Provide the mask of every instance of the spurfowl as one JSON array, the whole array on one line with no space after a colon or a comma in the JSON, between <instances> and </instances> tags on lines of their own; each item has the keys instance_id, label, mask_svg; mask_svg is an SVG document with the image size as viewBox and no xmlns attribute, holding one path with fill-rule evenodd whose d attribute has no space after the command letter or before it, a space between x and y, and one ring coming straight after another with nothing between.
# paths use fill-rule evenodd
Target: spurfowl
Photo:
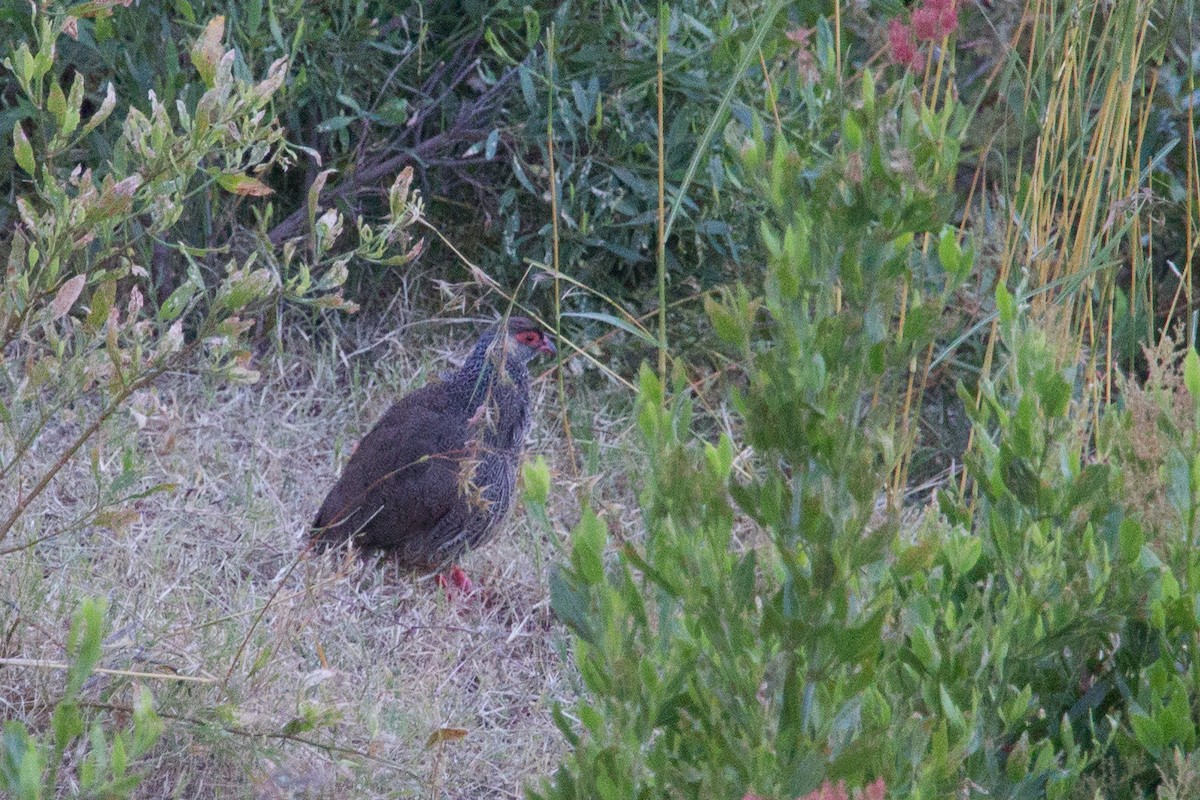
<instances>
[{"instance_id":1,"label":"spurfowl","mask_svg":"<svg viewBox=\"0 0 1200 800\"><path fill-rule=\"evenodd\" d=\"M316 546L322 548L351 539L361 548L389 550L402 566L422 570L439 570L454 563L466 550L480 547L493 537L512 503L516 475L530 420L530 379L527 365L538 353L555 354L553 338L526 317L511 317L485 331L460 369L401 398L360 442L320 509L312 527ZM470 582L455 564L450 577L462 589L469 590Z\"/></svg>"}]
</instances>

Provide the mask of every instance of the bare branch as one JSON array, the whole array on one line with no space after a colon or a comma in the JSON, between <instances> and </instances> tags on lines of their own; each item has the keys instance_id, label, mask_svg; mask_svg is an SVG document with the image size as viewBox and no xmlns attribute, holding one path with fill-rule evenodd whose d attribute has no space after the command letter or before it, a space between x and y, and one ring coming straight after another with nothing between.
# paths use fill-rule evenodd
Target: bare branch
<instances>
[{"instance_id":1,"label":"bare branch","mask_svg":"<svg viewBox=\"0 0 1200 800\"><path fill-rule=\"evenodd\" d=\"M433 102L428 104L411 120L406 133L372 156L362 158L354 170L347 172L341 182L324 190L319 201L324 206L353 197L408 165L454 167L478 163L478 158L460 158L448 155L454 146L468 141L476 141L488 132L499 101L507 92L518 68L512 67L474 101L464 106L448 128L414 143L410 137L419 135L432 111L437 109L448 94L475 71L478 61L472 58L455 72L449 83ZM301 234L307 218L307 208L299 208L276 225L269 233L270 242L276 246Z\"/></svg>"}]
</instances>

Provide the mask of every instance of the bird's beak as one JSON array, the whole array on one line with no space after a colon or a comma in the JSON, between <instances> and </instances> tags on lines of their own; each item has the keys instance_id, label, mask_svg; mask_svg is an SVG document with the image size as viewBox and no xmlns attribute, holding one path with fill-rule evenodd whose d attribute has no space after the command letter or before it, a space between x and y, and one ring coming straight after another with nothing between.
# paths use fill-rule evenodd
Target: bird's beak
<instances>
[{"instance_id":1,"label":"bird's beak","mask_svg":"<svg viewBox=\"0 0 1200 800\"><path fill-rule=\"evenodd\" d=\"M557 354L557 349L555 346L551 337L547 335L543 335L542 339L542 343L538 348L538 352L553 356Z\"/></svg>"}]
</instances>

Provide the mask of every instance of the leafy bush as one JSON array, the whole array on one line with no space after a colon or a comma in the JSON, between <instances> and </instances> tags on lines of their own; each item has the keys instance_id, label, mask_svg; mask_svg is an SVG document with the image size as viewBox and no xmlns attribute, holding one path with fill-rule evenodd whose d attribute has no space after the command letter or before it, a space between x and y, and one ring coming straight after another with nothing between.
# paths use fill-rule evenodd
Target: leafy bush
<instances>
[{"instance_id":1,"label":"leafy bush","mask_svg":"<svg viewBox=\"0 0 1200 800\"><path fill-rule=\"evenodd\" d=\"M746 165L772 209L760 226L769 258L762 297L736 288L708 307L715 329L745 365L746 386L734 396L753 459L741 459L729 433L716 444L699 443L691 432L692 403L681 381L667 404L663 386L643 368L639 398L639 421L650 457L641 505L648 529L645 543L622 542L616 564L604 568L605 527L588 515L572 537L571 564L552 583L554 608L575 633L574 653L586 692L570 716L559 720L575 751L540 797L740 797L748 791L784 798L818 790L826 776L859 785L892 778L905 741L891 738L889 701L877 683L888 663L885 627L893 625L887 565L896 524L871 525L878 494L898 454L886 426L891 410L870 400L873 389L896 375L933 340L940 309L971 265L951 230L941 236L938 260L917 250L914 235L942 232L938 192L914 187L894 165L900 151L937 185L954 170L962 116L952 103L938 113L922 105L906 82L881 95L867 72L855 103L840 101L838 93L813 91L813 125L842 133L840 144L828 155L792 144L778 133L768 146L758 125L745 150ZM735 546L748 521L767 534L772 547ZM908 319L899 336L890 323L900 312Z\"/></svg>"},{"instance_id":2,"label":"leafy bush","mask_svg":"<svg viewBox=\"0 0 1200 800\"><path fill-rule=\"evenodd\" d=\"M200 2L172 4L104 2L73 5L69 34L56 39L53 71L39 79L79 93L84 118L101 108L114 119L92 115L93 129L71 141L70 160L94 166L97 175L121 144L126 109L152 116L148 96L173 114L178 102L191 111L211 87L194 69L188 54L197 35L216 35L209 48L228 42L230 78L250 82L253 76L270 75L270 91L254 104L281 143L286 131L287 147L255 165L255 178L272 188L270 203L260 205L253 218L244 213L249 184L236 193L215 185L194 183L176 201L183 208L170 219L159 220L158 238L202 251L227 249L242 255L248 246L258 245L261 257L295 239L303 239L311 227L309 189L335 186L341 173L355 173L355 155L374 154L384 138L413 132L406 127L408 86L422 86L438 68L439 53L416 53L429 30L409 31L404 24L378 24L378 10L359 2L334 10L308 3ZM0 133L9 141L17 125L34 138L42 134L45 107L23 90L21 77L10 71L0 73ZM31 14L29 3L0 3L0 42L12 42L14 57L21 58L19 42L45 39L45 14ZM154 286L165 296L185 281L190 267L186 254L159 242L148 269ZM15 196L24 193L23 176L9 150L0 151L0 227L17 216ZM370 210L360 216L383 219L388 214L387 187L411 160L372 173ZM413 69L386 79L398 58ZM216 18L229 22L206 33L206 20ZM319 205L327 208L338 196L329 192ZM148 239L138 242L148 251L154 242ZM423 88L438 95L436 82ZM372 262L358 260L359 273ZM290 214L285 236L279 227ZM453 106L438 110L452 116Z\"/></svg>"},{"instance_id":3,"label":"leafy bush","mask_svg":"<svg viewBox=\"0 0 1200 800\"><path fill-rule=\"evenodd\" d=\"M151 92L148 114L133 106L121 115L120 130L105 161L88 168L77 160L116 108L111 85L90 117L84 110L85 78L78 72L68 81L55 57L63 34L78 34L89 22L71 14L104 12L104 3L34 13L34 40L14 43L4 59L32 112L12 128L11 158L19 168L17 218L0 241L6 268L0 288L0 469L0 538L5 556L97 528L120 529L138 516L129 507L134 500L175 487L148 480L138 438L121 436L121 415L136 412L139 396L173 370L200 370L230 384L257 379L245 340L257 313L272 303L302 303L327 308L347 308L340 292L352 259L401 264L412 255L408 231L421 207L409 190L411 171L398 175L388 195L389 217L377 225L356 221L354 249L342 248L345 223L340 213L308 203L306 233L280 247L202 248L171 241L170 232L195 196L225 194L246 203L271 192L260 178L293 162L295 151L267 110L287 71L278 61L259 82L234 77L235 52L222 48L223 19L209 21L189 53L205 92L170 109ZM55 707L47 733L14 720L5 727L3 782L13 797L38 797L55 793L59 766L85 749L73 768L81 789L96 796L125 797L138 782L131 762L147 753L161 727L144 694L133 704L131 728L107 714L84 714L80 690L99 657L103 610L96 604L85 604L67 645L73 659L64 698ZM91 482L91 489L66 518L39 512L64 475ZM153 242L175 250L188 268L178 285L161 295L152 275ZM265 214L255 233L265 242Z\"/></svg>"},{"instance_id":4,"label":"leafy bush","mask_svg":"<svg viewBox=\"0 0 1200 800\"><path fill-rule=\"evenodd\" d=\"M1150 796L1188 784L1196 738L1196 526L1200 481L1192 405L1200 401L1200 357L1190 352L1181 371L1188 413L1178 413L1182 388L1148 418L1166 437L1154 463L1134 444L1147 434L1120 407L1098 405L1076 348L1055 336L1066 328L1060 312L1031 304L1028 284L996 286L998 371L978 381L979 398L959 387L974 430L963 487L945 486L919 524L903 521L883 500L904 448L903 387L939 331L944 312L974 258L944 226L951 207L940 188L955 171L964 115L953 100L931 110L902 83L880 93L867 72L860 98L809 105L819 147L757 136L744 148L745 167L770 203L760 231L769 257L762 291L732 288L707 309L716 333L735 350L742 374L732 397L738 424L711 443L696 434L689 385L680 373L670 394L647 369L640 378L639 421L648 454L641 500L646 539L611 542L604 522L588 512L572 536L569 560L552 583L552 606L570 629L582 696L557 716L573 751L535 798L628 797L779 798L849 796L845 787L887 787L890 796L928 798L973 794L1008 797ZM1127 504L1127 481L1147 470L1160 477L1174 514L1148 529Z\"/></svg>"},{"instance_id":5,"label":"leafy bush","mask_svg":"<svg viewBox=\"0 0 1200 800\"><path fill-rule=\"evenodd\" d=\"M390 195L392 218L379 228L359 223L357 249L346 253L334 249L344 224L336 210L318 215L315 202L309 206L312 236L287 242L278 255L261 249L217 263L218 251L174 245L189 265L184 281L160 299L148 268L152 252L146 243L165 235L197 192L228 192L243 198L270 193L256 175L289 162L294 152L264 109L284 78L285 64L277 62L263 81L254 83L233 77L234 52L221 48L222 19L214 18L190 52L206 90L191 107L180 103L173 114L151 94L149 115L130 107L103 174L74 161L77 149L116 108L111 95L91 117L83 120L84 79L77 73L67 93L55 71L56 43L64 30L76 30L81 20L61 13L36 17L37 41L16 45L5 61L38 115L13 127L13 157L28 182L16 202L20 217L5 243L7 267L0 302L0 347L6 355L0 374L0 476L11 482L0 524L0 541L8 537L56 476L134 396L170 370L206 363L226 380L254 380L243 338L253 322L246 315L279 298L331 307L345 307L339 292L351 256L402 264L415 208L408 203L409 173L398 178ZM98 521L114 523L113 511L140 494L134 452L125 452L117 476L96 468L97 500L82 518L64 524L54 536ZM65 415L78 420L78 428L59 445L61 458L32 475L21 469L32 449Z\"/></svg>"},{"instance_id":6,"label":"leafy bush","mask_svg":"<svg viewBox=\"0 0 1200 800\"><path fill-rule=\"evenodd\" d=\"M70 758L75 747L86 734L86 747L74 766L79 789L85 796L106 797L127 797L139 784L141 776L133 767L155 745L164 725L154 710L151 695L143 686L137 693L127 725L118 725L108 713L85 712L82 697L85 681L92 676L100 658L105 631L105 606L102 600L86 599L73 618L67 645L69 660L66 686L52 713L50 736L33 736L24 724L16 720L5 722L3 733L3 751L0 755L0 789L14 800L35 800L56 795L60 768Z\"/></svg>"}]
</instances>

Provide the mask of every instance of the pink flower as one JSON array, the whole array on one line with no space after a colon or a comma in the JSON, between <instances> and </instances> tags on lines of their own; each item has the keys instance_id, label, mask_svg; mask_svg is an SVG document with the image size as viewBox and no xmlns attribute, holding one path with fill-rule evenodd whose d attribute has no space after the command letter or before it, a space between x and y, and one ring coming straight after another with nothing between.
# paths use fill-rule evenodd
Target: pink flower
<instances>
[{"instance_id":1,"label":"pink flower","mask_svg":"<svg viewBox=\"0 0 1200 800\"><path fill-rule=\"evenodd\" d=\"M885 800L886 794L886 785L883 778L881 777L863 788L862 800Z\"/></svg>"},{"instance_id":2,"label":"pink flower","mask_svg":"<svg viewBox=\"0 0 1200 800\"><path fill-rule=\"evenodd\" d=\"M939 22L944 36L951 34L957 29L958 25L957 7L955 2L948 2L942 10L939 16Z\"/></svg>"},{"instance_id":3,"label":"pink flower","mask_svg":"<svg viewBox=\"0 0 1200 800\"><path fill-rule=\"evenodd\" d=\"M939 41L955 31L958 27L957 4L955 0L925 0L922 6L912 12L912 28L918 41Z\"/></svg>"},{"instance_id":4,"label":"pink flower","mask_svg":"<svg viewBox=\"0 0 1200 800\"><path fill-rule=\"evenodd\" d=\"M850 800L846 788L845 780L839 780L836 786L831 784L827 779L819 789L815 790L802 798L798 798L798 800Z\"/></svg>"},{"instance_id":5,"label":"pink flower","mask_svg":"<svg viewBox=\"0 0 1200 800\"><path fill-rule=\"evenodd\" d=\"M795 57L798 75L807 82L813 82L819 77L819 73L814 52L810 46L809 41L815 29L799 27L785 32L786 38L796 45L795 52Z\"/></svg>"},{"instance_id":6,"label":"pink flower","mask_svg":"<svg viewBox=\"0 0 1200 800\"><path fill-rule=\"evenodd\" d=\"M912 40L912 30L898 19L893 19L888 25L888 45L892 50L892 60L897 64L906 65L912 60L912 56L917 53L917 47Z\"/></svg>"},{"instance_id":7,"label":"pink flower","mask_svg":"<svg viewBox=\"0 0 1200 800\"><path fill-rule=\"evenodd\" d=\"M916 39L920 41L933 41L941 39L941 29L938 10L927 6L923 6L913 11L912 16L912 29Z\"/></svg>"},{"instance_id":8,"label":"pink flower","mask_svg":"<svg viewBox=\"0 0 1200 800\"><path fill-rule=\"evenodd\" d=\"M922 58L916 47L912 29L897 19L892 19L889 24L888 37L891 60L895 63L915 70L919 69L922 63Z\"/></svg>"}]
</instances>

